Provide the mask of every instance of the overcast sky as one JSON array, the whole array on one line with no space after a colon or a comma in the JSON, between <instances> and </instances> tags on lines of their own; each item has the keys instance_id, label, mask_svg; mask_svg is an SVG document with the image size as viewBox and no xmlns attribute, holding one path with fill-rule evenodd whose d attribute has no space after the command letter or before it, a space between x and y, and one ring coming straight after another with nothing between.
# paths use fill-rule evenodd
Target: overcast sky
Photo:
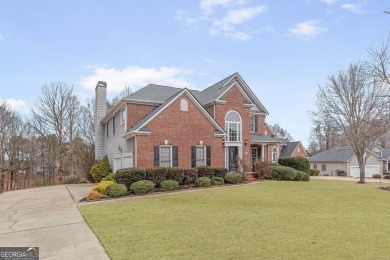
<instances>
[{"instance_id":1,"label":"overcast sky","mask_svg":"<svg viewBox=\"0 0 390 260\"><path fill-rule=\"evenodd\" d=\"M295 140L300 140L306 145L310 134L311 122L306 111L314 109L315 95L319 85L325 84L328 76L347 67L349 63L367 58L366 48L380 46L390 32L390 15L384 13L390 6L390 0L369 0L353 1L335 0L253 1L249 0L149 1L145 0L101 1L97 0L73 1L17 1L0 0L0 99L7 99L15 109L27 115L30 107L38 101L42 84L58 81L73 85L81 100L93 96L97 80L107 81L109 95L113 95L129 84L134 91L150 83L201 90L235 72L239 72L269 112L267 122L271 124L278 123L290 132Z\"/></svg>"}]
</instances>

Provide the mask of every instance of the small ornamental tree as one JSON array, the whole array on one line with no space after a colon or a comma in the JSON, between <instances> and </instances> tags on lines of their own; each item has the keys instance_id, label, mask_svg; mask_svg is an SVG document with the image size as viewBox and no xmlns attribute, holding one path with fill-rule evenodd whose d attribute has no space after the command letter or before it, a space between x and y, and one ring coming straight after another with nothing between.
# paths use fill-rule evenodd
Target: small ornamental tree
<instances>
[{"instance_id":1,"label":"small ornamental tree","mask_svg":"<svg viewBox=\"0 0 390 260\"><path fill-rule=\"evenodd\" d=\"M111 173L111 169L109 161L107 155L105 155L102 159L99 168L99 172L100 178L104 178L105 177Z\"/></svg>"},{"instance_id":2,"label":"small ornamental tree","mask_svg":"<svg viewBox=\"0 0 390 260\"><path fill-rule=\"evenodd\" d=\"M260 180L262 180L268 176L272 171L269 164L260 160L256 160L254 164L254 169L256 173L256 177Z\"/></svg>"}]
</instances>

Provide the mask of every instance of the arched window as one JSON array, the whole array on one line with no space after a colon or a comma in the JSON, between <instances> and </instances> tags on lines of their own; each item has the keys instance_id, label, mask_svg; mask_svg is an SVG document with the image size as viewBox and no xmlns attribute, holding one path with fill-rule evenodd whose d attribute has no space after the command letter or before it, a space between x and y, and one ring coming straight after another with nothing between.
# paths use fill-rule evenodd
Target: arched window
<instances>
[{"instance_id":1,"label":"arched window","mask_svg":"<svg viewBox=\"0 0 390 260\"><path fill-rule=\"evenodd\" d=\"M181 98L181 111L188 111L188 101L187 100L183 98L182 100Z\"/></svg>"},{"instance_id":2,"label":"arched window","mask_svg":"<svg viewBox=\"0 0 390 260\"><path fill-rule=\"evenodd\" d=\"M229 111L226 116L225 122L226 122L227 141L234 142L240 142L241 140L241 118L239 114L235 111Z\"/></svg>"},{"instance_id":3,"label":"arched window","mask_svg":"<svg viewBox=\"0 0 390 260\"><path fill-rule=\"evenodd\" d=\"M272 150L272 162L276 162L277 160L277 149L275 146Z\"/></svg>"}]
</instances>

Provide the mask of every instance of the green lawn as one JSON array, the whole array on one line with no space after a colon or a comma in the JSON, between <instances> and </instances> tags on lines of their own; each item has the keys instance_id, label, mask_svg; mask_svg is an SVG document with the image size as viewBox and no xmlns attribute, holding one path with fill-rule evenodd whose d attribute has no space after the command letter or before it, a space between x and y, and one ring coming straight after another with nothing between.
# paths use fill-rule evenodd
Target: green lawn
<instances>
[{"instance_id":1,"label":"green lawn","mask_svg":"<svg viewBox=\"0 0 390 260\"><path fill-rule=\"evenodd\" d=\"M327 181L316 180L308 182L279 182L267 181L261 184L232 186L218 189L209 189L183 194L174 194L158 197L129 200L80 206L80 211L101 242L111 259L389 259L390 231L390 192L377 189L382 185L374 184L359 185L353 182Z\"/></svg>"}]
</instances>

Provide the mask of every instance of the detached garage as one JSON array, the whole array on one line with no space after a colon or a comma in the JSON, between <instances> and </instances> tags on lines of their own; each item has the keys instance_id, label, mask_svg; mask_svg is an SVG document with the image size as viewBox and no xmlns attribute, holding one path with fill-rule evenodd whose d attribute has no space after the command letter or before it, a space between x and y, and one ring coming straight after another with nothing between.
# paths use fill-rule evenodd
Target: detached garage
<instances>
[{"instance_id":1,"label":"detached garage","mask_svg":"<svg viewBox=\"0 0 390 260\"><path fill-rule=\"evenodd\" d=\"M351 146L345 146L343 147L335 147L312 156L308 158L312 169L316 169L320 170L320 175L337 176L337 172L344 171L346 176L355 177L357 178L360 177L360 171L358 165L357 158ZM375 174L381 174L383 170L383 165L385 160L381 158L377 153L371 152L367 160L365 171L365 177L371 177Z\"/></svg>"},{"instance_id":2,"label":"detached garage","mask_svg":"<svg viewBox=\"0 0 390 260\"><path fill-rule=\"evenodd\" d=\"M366 165L365 170L365 177L373 177L374 174L381 174L380 170L380 166L378 165ZM350 176L353 177L360 177L360 170L358 166L350 166Z\"/></svg>"}]
</instances>

